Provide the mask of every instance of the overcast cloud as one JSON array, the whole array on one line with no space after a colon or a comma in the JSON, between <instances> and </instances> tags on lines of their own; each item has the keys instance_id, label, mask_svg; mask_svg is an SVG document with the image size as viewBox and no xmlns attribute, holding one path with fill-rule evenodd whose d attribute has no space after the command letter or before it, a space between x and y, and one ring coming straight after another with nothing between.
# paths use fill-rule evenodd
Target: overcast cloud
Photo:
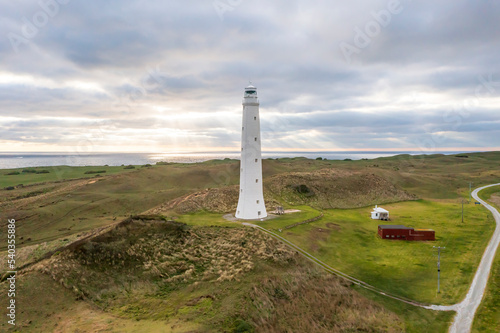
<instances>
[{"instance_id":1,"label":"overcast cloud","mask_svg":"<svg viewBox=\"0 0 500 333\"><path fill-rule=\"evenodd\" d=\"M0 0L0 151L176 151L239 150L243 90L250 80L258 87L264 150L334 150L345 149L378 150L390 149L407 150L500 149L500 2L484 0L447 0L437 1L383 0L326 1L286 0L267 1L231 0L153 1L111 0L105 1L49 0L16 2Z\"/></svg>"}]
</instances>

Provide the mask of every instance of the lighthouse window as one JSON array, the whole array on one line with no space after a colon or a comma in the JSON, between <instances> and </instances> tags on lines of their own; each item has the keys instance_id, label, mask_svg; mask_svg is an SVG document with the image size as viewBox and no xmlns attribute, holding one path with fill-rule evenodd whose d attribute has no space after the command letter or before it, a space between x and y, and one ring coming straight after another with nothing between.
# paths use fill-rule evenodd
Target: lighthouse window
<instances>
[{"instance_id":1,"label":"lighthouse window","mask_svg":"<svg viewBox=\"0 0 500 333\"><path fill-rule=\"evenodd\" d=\"M258 162L258 159L255 159L255 162Z\"/></svg>"},{"instance_id":2,"label":"lighthouse window","mask_svg":"<svg viewBox=\"0 0 500 333\"><path fill-rule=\"evenodd\" d=\"M243 148L241 148L241 151L243 151Z\"/></svg>"},{"instance_id":3,"label":"lighthouse window","mask_svg":"<svg viewBox=\"0 0 500 333\"><path fill-rule=\"evenodd\" d=\"M254 116L254 120L257 120L257 118L258 117Z\"/></svg>"},{"instance_id":4,"label":"lighthouse window","mask_svg":"<svg viewBox=\"0 0 500 333\"><path fill-rule=\"evenodd\" d=\"M242 194L243 190L243 189L241 189L240 191Z\"/></svg>"},{"instance_id":5,"label":"lighthouse window","mask_svg":"<svg viewBox=\"0 0 500 333\"><path fill-rule=\"evenodd\" d=\"M256 179L255 182L258 183L258 179Z\"/></svg>"},{"instance_id":6,"label":"lighthouse window","mask_svg":"<svg viewBox=\"0 0 500 333\"><path fill-rule=\"evenodd\" d=\"M261 215L261 211L258 211L258 215L260 216Z\"/></svg>"},{"instance_id":7,"label":"lighthouse window","mask_svg":"<svg viewBox=\"0 0 500 333\"><path fill-rule=\"evenodd\" d=\"M254 141L257 141L257 137L256 138L255 136Z\"/></svg>"},{"instance_id":8,"label":"lighthouse window","mask_svg":"<svg viewBox=\"0 0 500 333\"><path fill-rule=\"evenodd\" d=\"M253 94L257 91L249 90L248 90L247 93L249 94Z\"/></svg>"},{"instance_id":9,"label":"lighthouse window","mask_svg":"<svg viewBox=\"0 0 500 333\"><path fill-rule=\"evenodd\" d=\"M259 200L256 200L256 203L259 204Z\"/></svg>"},{"instance_id":10,"label":"lighthouse window","mask_svg":"<svg viewBox=\"0 0 500 333\"><path fill-rule=\"evenodd\" d=\"M244 130L244 127L242 127L242 130Z\"/></svg>"}]
</instances>

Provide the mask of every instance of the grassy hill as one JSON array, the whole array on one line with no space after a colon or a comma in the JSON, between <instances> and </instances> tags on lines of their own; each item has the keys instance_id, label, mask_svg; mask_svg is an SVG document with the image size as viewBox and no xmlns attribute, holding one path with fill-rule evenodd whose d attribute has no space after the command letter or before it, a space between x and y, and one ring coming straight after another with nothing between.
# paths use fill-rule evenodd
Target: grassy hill
<instances>
[{"instance_id":1,"label":"grassy hill","mask_svg":"<svg viewBox=\"0 0 500 333\"><path fill-rule=\"evenodd\" d=\"M36 295L36 304L50 304L36 310L25 305L26 309L19 317L25 332L58 331L62 319L65 330L75 329L77 322L80 330L102 330L123 331L118 325L129 326L128 322L139 321L143 323L141 330L182 332L187 330L201 332L278 332L291 331L330 332L362 331L367 332L401 332L403 325L402 320L389 311L360 295L344 282L312 266L284 245L255 230L244 228L194 227L156 217L149 216L145 219L139 217L128 219L106 232L69 247L34 266L19 279L23 294ZM82 318L70 319L63 309L83 307L88 312L90 307L81 305L83 301L96 307L93 322L82 323ZM54 294L61 295L63 305L53 302ZM40 290L35 280L43 284L45 290ZM6 292L4 283L0 288L0 292ZM21 297L21 304L28 299ZM320 325L317 318L322 318Z\"/></svg>"},{"instance_id":2,"label":"grassy hill","mask_svg":"<svg viewBox=\"0 0 500 333\"><path fill-rule=\"evenodd\" d=\"M370 331L445 332L452 313L437 313L401 304L346 284L313 268L281 245L255 232L223 219L221 214L235 209L239 179L239 161L225 160L191 164L169 164L131 169L122 167L62 167L63 173L47 167L49 173L24 172L20 169L0 172L0 228L6 228L6 219L16 218L19 264L39 262L20 275L21 302L28 303L32 294L40 304L47 304L47 311L29 306L23 307L23 331L56 331L93 330L182 332L187 331L240 331L264 328L269 332L285 331L294 327L313 332L363 330ZM423 301L451 303L464 294L493 227L491 219L481 206L466 205L466 225L460 225L460 200L468 198L469 181L474 187L500 181L500 152L458 155L401 156L355 161L308 160L303 158L263 160L265 195L270 211L278 204L302 210L261 224L273 230L324 214L318 221L287 230L283 235L332 265L389 291ZM443 285L445 292L438 297L433 293L435 264L431 248L435 243L405 243L385 242L376 237L376 224L368 218L369 206L382 203L391 210L392 223L435 228L440 243L452 251L443 257ZM166 216L144 221L128 218L145 212ZM0 260L5 263L5 233L1 233ZM314 326L319 318L337 318L320 327ZM52 302L51 294L61 298L61 304ZM98 176L87 171L107 171ZM345 327L336 326L339 321L348 323ZM358 326L366 319L369 326ZM497 298L492 292L493 305Z\"/></svg>"}]
</instances>

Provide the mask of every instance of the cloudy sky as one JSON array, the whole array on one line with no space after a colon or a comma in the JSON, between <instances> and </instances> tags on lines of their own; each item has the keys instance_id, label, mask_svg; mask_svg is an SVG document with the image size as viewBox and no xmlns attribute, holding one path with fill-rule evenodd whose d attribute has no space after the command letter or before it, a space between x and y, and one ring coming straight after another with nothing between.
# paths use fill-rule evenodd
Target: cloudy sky
<instances>
[{"instance_id":1,"label":"cloudy sky","mask_svg":"<svg viewBox=\"0 0 500 333\"><path fill-rule=\"evenodd\" d=\"M379 0L328 1L324 0L193 0L189 1L123 0L40 0L12 1L0 0L0 151L63 151L96 152L100 151L149 152L235 151L239 149L243 89L250 80L259 89L263 150L365 150L417 150L435 151L500 149L500 2L491 0L443 0L439 1Z\"/></svg>"}]
</instances>

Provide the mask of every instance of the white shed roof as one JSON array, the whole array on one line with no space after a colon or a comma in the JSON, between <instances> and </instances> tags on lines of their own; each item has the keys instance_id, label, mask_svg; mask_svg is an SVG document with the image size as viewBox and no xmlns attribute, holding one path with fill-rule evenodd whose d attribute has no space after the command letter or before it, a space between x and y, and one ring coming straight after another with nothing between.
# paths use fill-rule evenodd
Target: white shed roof
<instances>
[{"instance_id":1,"label":"white shed roof","mask_svg":"<svg viewBox=\"0 0 500 333\"><path fill-rule=\"evenodd\" d=\"M375 206L375 209L374 207L373 212L384 213L389 213L389 211L380 207Z\"/></svg>"}]
</instances>

